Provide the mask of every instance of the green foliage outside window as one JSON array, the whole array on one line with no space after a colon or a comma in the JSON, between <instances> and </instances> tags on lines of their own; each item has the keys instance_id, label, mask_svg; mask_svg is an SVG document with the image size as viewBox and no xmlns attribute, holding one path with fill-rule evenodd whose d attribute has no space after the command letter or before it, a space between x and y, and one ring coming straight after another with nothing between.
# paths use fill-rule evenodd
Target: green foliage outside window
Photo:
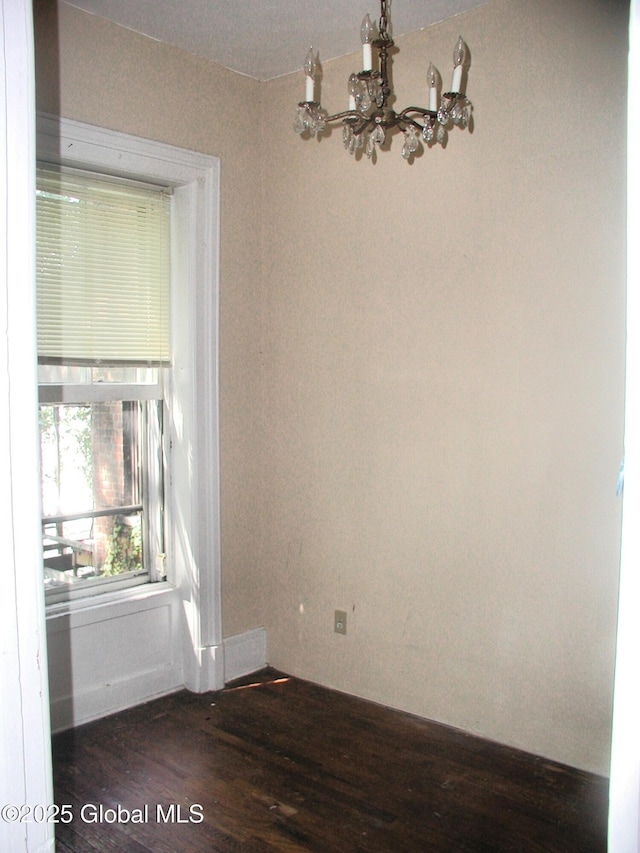
<instances>
[{"instance_id":1,"label":"green foliage outside window","mask_svg":"<svg viewBox=\"0 0 640 853\"><path fill-rule=\"evenodd\" d=\"M121 517L117 517L114 523L105 560L100 573L102 575L111 576L130 571L142 571L142 560L141 527L139 518L135 524L131 524Z\"/></svg>"}]
</instances>

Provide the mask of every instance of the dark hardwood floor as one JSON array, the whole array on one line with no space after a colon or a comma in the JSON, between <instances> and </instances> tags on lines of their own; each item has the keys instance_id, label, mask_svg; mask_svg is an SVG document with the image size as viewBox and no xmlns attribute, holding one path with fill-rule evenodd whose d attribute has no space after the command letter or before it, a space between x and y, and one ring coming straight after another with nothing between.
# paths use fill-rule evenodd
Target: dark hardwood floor
<instances>
[{"instance_id":1,"label":"dark hardwood floor","mask_svg":"<svg viewBox=\"0 0 640 853\"><path fill-rule=\"evenodd\" d=\"M607 780L465 734L458 731L285 676L270 669L218 692L196 695L183 691L53 737L55 796L65 823L57 824L58 853L105 851L121 853L178 853L296 851L366 853L438 851L548 851L587 853L606 850Z\"/></svg>"}]
</instances>

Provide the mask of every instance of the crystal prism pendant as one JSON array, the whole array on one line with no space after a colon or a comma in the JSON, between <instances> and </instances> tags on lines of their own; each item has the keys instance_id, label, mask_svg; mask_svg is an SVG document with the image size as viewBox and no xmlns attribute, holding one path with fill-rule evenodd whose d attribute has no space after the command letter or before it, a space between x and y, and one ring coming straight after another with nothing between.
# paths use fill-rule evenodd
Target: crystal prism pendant
<instances>
[{"instance_id":1,"label":"crystal prism pendant","mask_svg":"<svg viewBox=\"0 0 640 853\"><path fill-rule=\"evenodd\" d=\"M468 127L471 120L472 106L468 99L465 103L462 113L461 127L465 129Z\"/></svg>"},{"instance_id":2,"label":"crystal prism pendant","mask_svg":"<svg viewBox=\"0 0 640 853\"><path fill-rule=\"evenodd\" d=\"M407 159L418 150L420 144L415 127L411 126L404 131L405 139L402 151L402 158Z\"/></svg>"},{"instance_id":3,"label":"crystal prism pendant","mask_svg":"<svg viewBox=\"0 0 640 853\"><path fill-rule=\"evenodd\" d=\"M373 140L374 144L380 145L384 144L385 138L385 133L383 128L378 124L371 135Z\"/></svg>"},{"instance_id":4,"label":"crystal prism pendant","mask_svg":"<svg viewBox=\"0 0 640 853\"><path fill-rule=\"evenodd\" d=\"M433 124L428 120L426 119L422 134L423 138L426 143L432 142L435 136L435 132Z\"/></svg>"},{"instance_id":5,"label":"crystal prism pendant","mask_svg":"<svg viewBox=\"0 0 640 853\"><path fill-rule=\"evenodd\" d=\"M367 138L366 145L366 156L370 159L372 155L375 146L373 139L373 133L369 133Z\"/></svg>"},{"instance_id":6,"label":"crystal prism pendant","mask_svg":"<svg viewBox=\"0 0 640 853\"><path fill-rule=\"evenodd\" d=\"M296 133L300 134L304 132L305 128L305 122L303 117L301 108L298 108L294 122L293 128Z\"/></svg>"}]
</instances>

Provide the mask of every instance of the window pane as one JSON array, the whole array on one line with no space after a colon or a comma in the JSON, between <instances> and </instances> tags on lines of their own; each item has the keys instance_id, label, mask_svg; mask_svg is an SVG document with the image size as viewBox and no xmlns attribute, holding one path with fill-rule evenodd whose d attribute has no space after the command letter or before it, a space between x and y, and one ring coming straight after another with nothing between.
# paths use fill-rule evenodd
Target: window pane
<instances>
[{"instance_id":1,"label":"window pane","mask_svg":"<svg viewBox=\"0 0 640 853\"><path fill-rule=\"evenodd\" d=\"M142 537L141 512L125 515L117 515L43 524L43 555L45 571L45 590L63 588L83 582L107 579L132 573L143 573Z\"/></svg>"},{"instance_id":2,"label":"window pane","mask_svg":"<svg viewBox=\"0 0 640 853\"><path fill-rule=\"evenodd\" d=\"M64 513L74 513L93 508L92 487L93 476L91 406L40 406L40 415L42 486L43 515L58 515Z\"/></svg>"},{"instance_id":3,"label":"window pane","mask_svg":"<svg viewBox=\"0 0 640 853\"><path fill-rule=\"evenodd\" d=\"M158 455L161 438L157 415L158 401L115 401L72 405L66 404L42 405L40 409L43 527L43 550L46 586L50 589L81 582L145 572L145 528L142 496L145 492L146 472L150 436L156 446L150 449ZM148 411L156 411L152 430L148 429ZM162 481L155 483L156 491L162 491Z\"/></svg>"}]
</instances>

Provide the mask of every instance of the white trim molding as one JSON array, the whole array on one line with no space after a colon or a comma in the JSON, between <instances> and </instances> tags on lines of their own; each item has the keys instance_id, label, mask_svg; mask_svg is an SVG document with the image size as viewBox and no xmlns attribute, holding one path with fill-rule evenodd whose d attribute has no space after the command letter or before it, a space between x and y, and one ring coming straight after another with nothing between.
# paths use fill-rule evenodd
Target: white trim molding
<instances>
[{"instance_id":1,"label":"white trim molding","mask_svg":"<svg viewBox=\"0 0 640 853\"><path fill-rule=\"evenodd\" d=\"M619 597L609 796L608 850L612 853L640 853L640 676L638 670L638 650L640 646L640 408L640 250L637 237L640 226L640 120L637 106L640 99L640 0L632 0L630 11L630 25L627 148L627 300L625 446L623 508Z\"/></svg>"},{"instance_id":2,"label":"white trim molding","mask_svg":"<svg viewBox=\"0 0 640 853\"><path fill-rule=\"evenodd\" d=\"M0 208L0 471L0 534L3 545L3 584L0 611L0 804L47 804L53 802L41 545L35 357L35 172L34 165L35 105L32 13L30 0L0 0L0 190L3 199ZM45 822L4 821L0 821L0 849L17 853L54 853L54 826Z\"/></svg>"},{"instance_id":3,"label":"white trim molding","mask_svg":"<svg viewBox=\"0 0 640 853\"><path fill-rule=\"evenodd\" d=\"M235 635L225 638L223 642L224 648L225 683L260 670L266 666L266 632L264 628L260 627Z\"/></svg>"}]
</instances>

